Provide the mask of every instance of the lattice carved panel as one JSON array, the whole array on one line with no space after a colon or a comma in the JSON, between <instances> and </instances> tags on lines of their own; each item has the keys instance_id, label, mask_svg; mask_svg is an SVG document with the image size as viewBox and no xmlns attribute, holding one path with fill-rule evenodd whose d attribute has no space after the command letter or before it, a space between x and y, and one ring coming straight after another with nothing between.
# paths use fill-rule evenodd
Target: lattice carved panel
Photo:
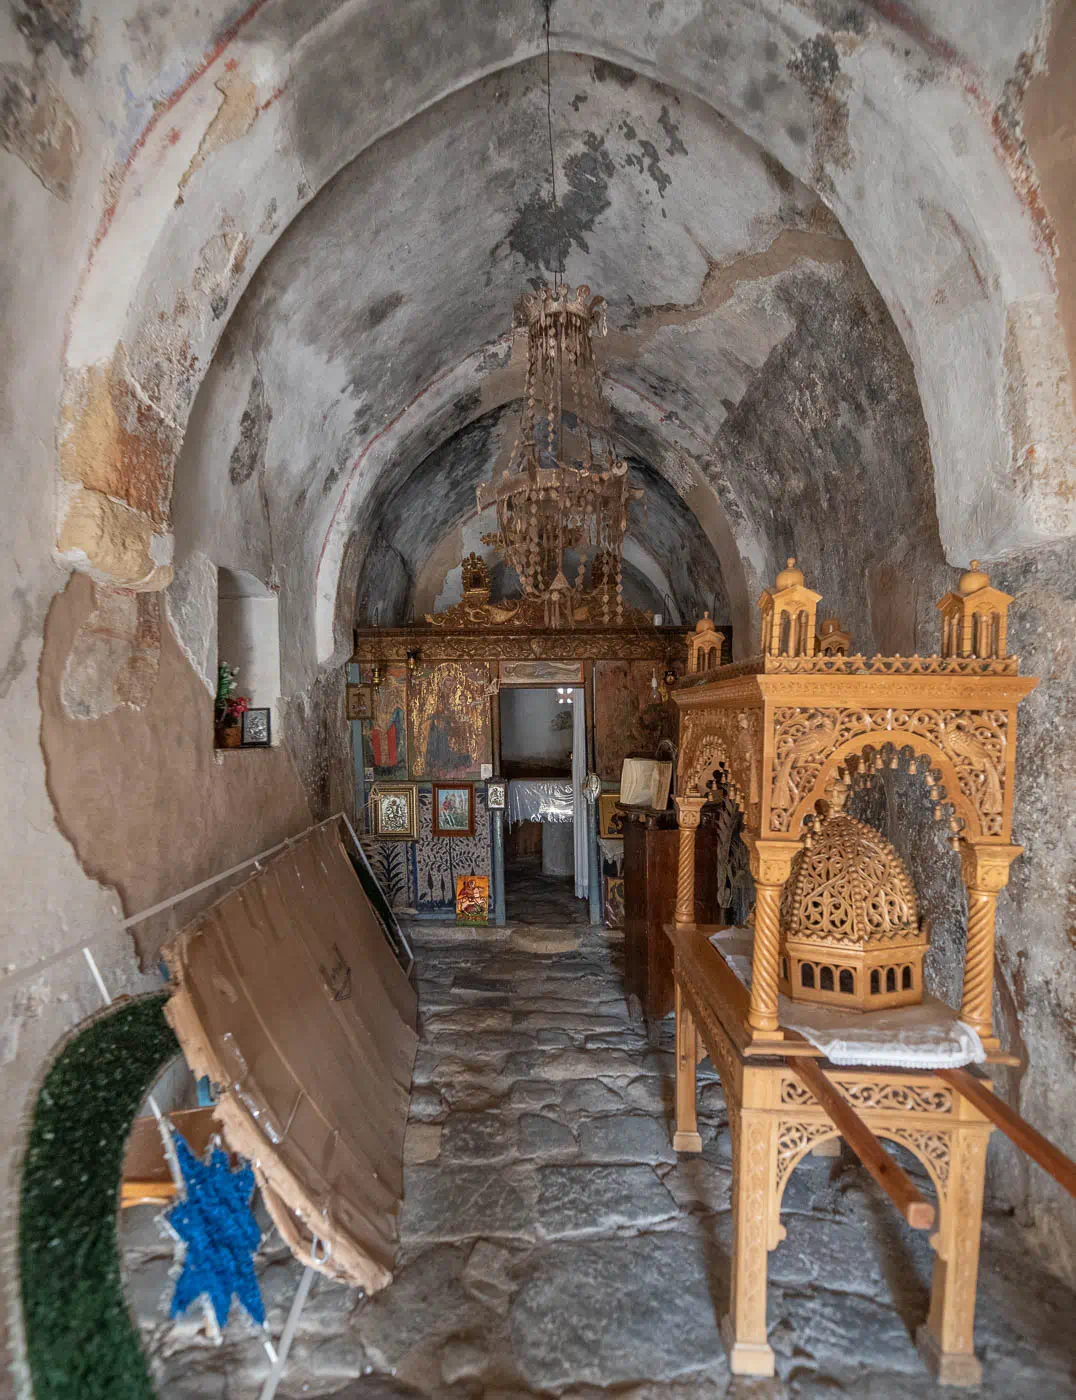
<instances>
[{"instance_id":1,"label":"lattice carved panel","mask_svg":"<svg viewBox=\"0 0 1076 1400\"><path fill-rule=\"evenodd\" d=\"M845 1079L834 1075L829 1077L832 1085L858 1112L892 1110L915 1113L951 1114L953 1106L952 1090L939 1082L892 1082L888 1080ZM780 1104L802 1107L818 1105L812 1094L798 1079L790 1077L782 1081L780 1092Z\"/></svg>"},{"instance_id":2,"label":"lattice carved panel","mask_svg":"<svg viewBox=\"0 0 1076 1400\"><path fill-rule=\"evenodd\" d=\"M742 710L729 708L696 713L689 710L681 713L681 739L678 786L682 794L704 789L717 769L728 778L730 798L742 812L748 827L757 827L760 816L762 791L761 764L761 730L762 712L757 709Z\"/></svg>"},{"instance_id":3,"label":"lattice carved panel","mask_svg":"<svg viewBox=\"0 0 1076 1400\"><path fill-rule=\"evenodd\" d=\"M798 805L812 792L828 760L843 746L859 738L900 746L921 739L947 758L955 770L963 803L982 835L1002 836L1004 821L1005 754L1009 739L1009 716L1005 710L887 709L779 707L774 714L775 755L770 797L770 830L787 833Z\"/></svg>"}]
</instances>

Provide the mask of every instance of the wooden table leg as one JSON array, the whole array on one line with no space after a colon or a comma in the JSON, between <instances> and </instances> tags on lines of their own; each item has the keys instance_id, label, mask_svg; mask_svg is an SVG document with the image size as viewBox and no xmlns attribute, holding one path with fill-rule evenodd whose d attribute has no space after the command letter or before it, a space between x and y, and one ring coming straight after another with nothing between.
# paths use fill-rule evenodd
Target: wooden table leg
<instances>
[{"instance_id":1,"label":"wooden table leg","mask_svg":"<svg viewBox=\"0 0 1076 1400\"><path fill-rule=\"evenodd\" d=\"M771 1193L776 1189L773 1144L774 1122L769 1116L745 1110L729 1101L729 1113L733 1128L733 1214L734 1230L730 1309L720 1328L733 1375L772 1376L775 1371L775 1356L767 1340L766 1307L768 1260L768 1234Z\"/></svg>"},{"instance_id":2,"label":"wooden table leg","mask_svg":"<svg viewBox=\"0 0 1076 1400\"><path fill-rule=\"evenodd\" d=\"M675 986L676 1066L676 1129L672 1145L677 1152L702 1152L702 1140L697 1128L696 1095L698 1037L693 1015L683 1000L678 981Z\"/></svg>"},{"instance_id":3,"label":"wooden table leg","mask_svg":"<svg viewBox=\"0 0 1076 1400\"><path fill-rule=\"evenodd\" d=\"M952 1136L950 1172L943 1210L943 1231L935 1256L928 1321L916 1332L917 1347L931 1372L943 1385L974 1386L980 1384L982 1369L972 1347L986 1153L988 1132L956 1132Z\"/></svg>"}]
</instances>

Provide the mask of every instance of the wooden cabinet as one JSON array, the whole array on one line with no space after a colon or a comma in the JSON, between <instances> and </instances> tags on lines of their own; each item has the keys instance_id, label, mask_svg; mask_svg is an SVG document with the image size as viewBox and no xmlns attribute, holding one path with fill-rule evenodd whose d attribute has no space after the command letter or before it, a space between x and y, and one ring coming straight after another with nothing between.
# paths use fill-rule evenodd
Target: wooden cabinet
<instances>
[{"instance_id":1,"label":"wooden cabinet","mask_svg":"<svg viewBox=\"0 0 1076 1400\"><path fill-rule=\"evenodd\" d=\"M652 1028L674 1008L672 946L663 931L664 924L672 922L675 908L679 837L675 812L618 806L625 815L624 870L625 992L634 1014L641 1014ZM703 824L697 832L695 898L697 923L717 922L717 831L712 825Z\"/></svg>"}]
</instances>

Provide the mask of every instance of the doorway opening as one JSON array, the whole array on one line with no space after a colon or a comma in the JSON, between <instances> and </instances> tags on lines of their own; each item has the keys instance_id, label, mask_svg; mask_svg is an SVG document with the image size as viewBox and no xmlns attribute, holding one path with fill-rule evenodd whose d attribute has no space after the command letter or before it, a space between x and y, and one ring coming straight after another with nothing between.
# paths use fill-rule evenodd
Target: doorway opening
<instances>
[{"instance_id":1,"label":"doorway opening","mask_svg":"<svg viewBox=\"0 0 1076 1400\"><path fill-rule=\"evenodd\" d=\"M499 695L500 771L508 783L504 864L506 920L510 923L562 925L588 923L586 833L580 787L585 771L585 745L584 696L582 687L548 685L531 687L503 687Z\"/></svg>"}]
</instances>

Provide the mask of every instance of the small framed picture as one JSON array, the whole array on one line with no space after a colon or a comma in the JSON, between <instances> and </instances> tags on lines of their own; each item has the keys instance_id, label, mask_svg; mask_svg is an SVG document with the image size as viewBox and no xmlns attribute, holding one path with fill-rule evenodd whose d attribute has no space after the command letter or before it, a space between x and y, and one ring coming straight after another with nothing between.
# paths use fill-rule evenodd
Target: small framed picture
<instances>
[{"instance_id":1,"label":"small framed picture","mask_svg":"<svg viewBox=\"0 0 1076 1400\"><path fill-rule=\"evenodd\" d=\"M489 888L489 877L467 876L456 876L456 918L458 924L483 925L488 924Z\"/></svg>"},{"instance_id":2,"label":"small framed picture","mask_svg":"<svg viewBox=\"0 0 1076 1400\"><path fill-rule=\"evenodd\" d=\"M346 688L346 718L350 721L361 721L373 719L373 689L371 685L349 683Z\"/></svg>"},{"instance_id":3,"label":"small framed picture","mask_svg":"<svg viewBox=\"0 0 1076 1400\"><path fill-rule=\"evenodd\" d=\"M620 792L599 794L599 837L606 839L623 839L625 827L625 815L615 809L620 799Z\"/></svg>"},{"instance_id":4,"label":"small framed picture","mask_svg":"<svg viewBox=\"0 0 1076 1400\"><path fill-rule=\"evenodd\" d=\"M454 837L474 837L474 785L470 783L442 783L434 782L433 787L433 836Z\"/></svg>"},{"instance_id":5,"label":"small framed picture","mask_svg":"<svg viewBox=\"0 0 1076 1400\"><path fill-rule=\"evenodd\" d=\"M611 876L607 875L605 879L605 898L604 923L607 928L619 929L624 927L624 877Z\"/></svg>"},{"instance_id":6,"label":"small framed picture","mask_svg":"<svg viewBox=\"0 0 1076 1400\"><path fill-rule=\"evenodd\" d=\"M491 810L504 809L506 805L506 782L502 779L490 779L487 784L487 807Z\"/></svg>"},{"instance_id":7,"label":"small framed picture","mask_svg":"<svg viewBox=\"0 0 1076 1400\"><path fill-rule=\"evenodd\" d=\"M249 708L243 712L241 717L242 733L241 743L243 747L252 747L269 746L271 742L271 731L270 708Z\"/></svg>"},{"instance_id":8,"label":"small framed picture","mask_svg":"<svg viewBox=\"0 0 1076 1400\"><path fill-rule=\"evenodd\" d=\"M417 840L417 790L415 784L379 784L372 789L370 798L373 833L381 839L396 840Z\"/></svg>"}]
</instances>

